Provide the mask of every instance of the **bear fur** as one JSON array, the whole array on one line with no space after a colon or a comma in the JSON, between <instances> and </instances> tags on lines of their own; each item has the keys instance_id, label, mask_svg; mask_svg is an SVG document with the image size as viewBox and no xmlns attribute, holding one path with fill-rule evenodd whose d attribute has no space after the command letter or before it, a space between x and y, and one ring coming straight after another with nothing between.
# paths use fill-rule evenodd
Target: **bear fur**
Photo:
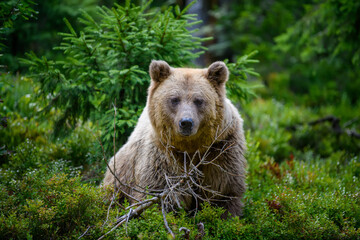
<instances>
[{"instance_id":1,"label":"bear fur","mask_svg":"<svg viewBox=\"0 0 360 240\"><path fill-rule=\"evenodd\" d=\"M115 160L115 174L120 181L132 187L121 186L116 180L108 168L102 184L104 187L117 185L122 190L138 199L144 198L144 194L133 190L131 187L152 190L161 190L167 187L166 177L183 176L186 169L197 164L202 158L205 164L200 164L196 186L191 190L198 198L194 199L194 194L186 194L179 192L176 197L187 210L196 207L200 201L206 199L212 199L211 203L223 207L234 216L240 215L243 207L241 199L246 189L245 177L246 171L246 160L244 156L246 145L243 129L243 121L237 110L226 96L225 84L229 74L226 65L222 62L215 62L206 69L173 68L163 61L152 61L149 68L151 82L148 92L147 104L142 113L134 130L126 143L108 163L113 172Z\"/></svg>"}]
</instances>

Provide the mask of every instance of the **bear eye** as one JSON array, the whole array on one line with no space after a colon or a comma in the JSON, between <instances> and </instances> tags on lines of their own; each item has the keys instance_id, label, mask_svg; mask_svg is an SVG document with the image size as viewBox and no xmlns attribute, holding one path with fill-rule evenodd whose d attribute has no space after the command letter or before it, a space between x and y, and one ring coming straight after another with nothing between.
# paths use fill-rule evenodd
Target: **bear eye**
<instances>
[{"instance_id":1,"label":"bear eye","mask_svg":"<svg viewBox=\"0 0 360 240\"><path fill-rule=\"evenodd\" d=\"M203 105L204 101L205 100L199 99L195 99L194 102L195 105L199 107Z\"/></svg>"},{"instance_id":2,"label":"bear eye","mask_svg":"<svg viewBox=\"0 0 360 240\"><path fill-rule=\"evenodd\" d=\"M179 104L180 102L180 98L176 97L174 98L173 98L170 100L172 105L175 106Z\"/></svg>"}]
</instances>

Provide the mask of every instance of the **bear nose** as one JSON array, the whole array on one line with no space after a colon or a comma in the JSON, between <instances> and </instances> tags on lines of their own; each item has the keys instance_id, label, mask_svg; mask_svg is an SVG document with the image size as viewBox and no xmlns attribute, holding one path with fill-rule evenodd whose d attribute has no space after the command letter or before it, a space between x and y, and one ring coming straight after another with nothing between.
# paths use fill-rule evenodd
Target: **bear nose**
<instances>
[{"instance_id":1,"label":"bear nose","mask_svg":"<svg viewBox=\"0 0 360 240\"><path fill-rule=\"evenodd\" d=\"M190 135L191 131L193 127L193 123L194 124L192 119L190 118L183 118L179 121L179 125L181 129L185 136L186 135Z\"/></svg>"}]
</instances>

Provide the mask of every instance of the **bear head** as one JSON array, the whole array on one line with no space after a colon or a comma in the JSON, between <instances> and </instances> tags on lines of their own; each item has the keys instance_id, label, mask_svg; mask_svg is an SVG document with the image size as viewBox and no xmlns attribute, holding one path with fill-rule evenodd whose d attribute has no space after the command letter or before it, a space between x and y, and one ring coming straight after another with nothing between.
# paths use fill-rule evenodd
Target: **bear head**
<instances>
[{"instance_id":1,"label":"bear head","mask_svg":"<svg viewBox=\"0 0 360 240\"><path fill-rule=\"evenodd\" d=\"M193 152L200 150L205 146L209 146L214 139L217 131L222 124L224 115L224 102L226 98L225 84L228 79L229 72L224 62L216 62L212 64L206 69L176 68L172 68L164 61L152 61L149 68L151 82L148 93L148 112L151 123L155 130L158 138L162 140L162 144L170 145L179 151Z\"/></svg>"}]
</instances>

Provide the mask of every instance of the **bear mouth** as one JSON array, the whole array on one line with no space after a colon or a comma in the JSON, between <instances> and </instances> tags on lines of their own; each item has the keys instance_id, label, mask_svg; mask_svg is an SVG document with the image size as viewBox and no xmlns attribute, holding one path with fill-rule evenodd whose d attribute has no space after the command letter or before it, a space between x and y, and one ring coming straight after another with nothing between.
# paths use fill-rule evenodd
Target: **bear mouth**
<instances>
[{"instance_id":1,"label":"bear mouth","mask_svg":"<svg viewBox=\"0 0 360 240\"><path fill-rule=\"evenodd\" d=\"M194 134L192 134L192 129L181 129L181 127L179 132L181 136L188 137Z\"/></svg>"}]
</instances>

